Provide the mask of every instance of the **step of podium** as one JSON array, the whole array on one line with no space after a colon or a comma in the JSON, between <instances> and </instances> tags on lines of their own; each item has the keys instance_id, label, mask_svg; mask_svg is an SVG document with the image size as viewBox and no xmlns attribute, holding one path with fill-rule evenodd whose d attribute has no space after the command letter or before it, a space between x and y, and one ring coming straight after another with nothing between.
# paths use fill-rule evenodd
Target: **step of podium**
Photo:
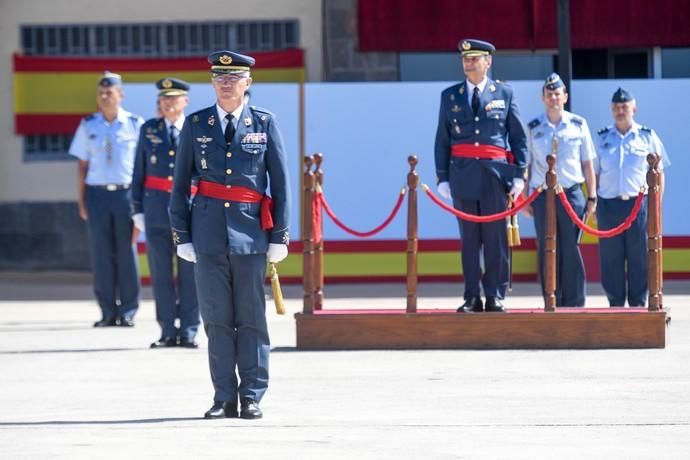
<instances>
[{"instance_id":1,"label":"step of podium","mask_svg":"<svg viewBox=\"0 0 690 460\"><path fill-rule=\"evenodd\" d=\"M669 309L651 312L644 308L561 308L546 313L543 308L525 309L510 309L505 313L481 313L463 314L447 309L424 309L410 314L404 310L381 309L317 310L312 314L296 313L297 348L303 350L384 349L594 349L617 348L664 348L668 340L668 330L671 319Z\"/></svg>"}]
</instances>

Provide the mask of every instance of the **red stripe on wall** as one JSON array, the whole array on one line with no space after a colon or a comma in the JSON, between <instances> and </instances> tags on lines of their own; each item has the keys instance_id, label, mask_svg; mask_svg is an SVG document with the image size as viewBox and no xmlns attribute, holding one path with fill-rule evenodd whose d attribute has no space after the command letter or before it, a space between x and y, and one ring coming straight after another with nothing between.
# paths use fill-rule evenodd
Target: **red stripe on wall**
<instances>
[{"instance_id":1,"label":"red stripe on wall","mask_svg":"<svg viewBox=\"0 0 690 460\"><path fill-rule=\"evenodd\" d=\"M209 67L206 56L186 58L165 59L147 58L82 58L48 57L25 56L14 53L14 72L96 72L101 73L105 68L115 72L133 72L186 71L207 71ZM298 47L279 51L251 53L256 60L255 69L304 67L304 51Z\"/></svg>"},{"instance_id":2,"label":"red stripe on wall","mask_svg":"<svg viewBox=\"0 0 690 460\"><path fill-rule=\"evenodd\" d=\"M406 252L406 240L325 240L324 245L325 251L329 253L338 253L395 252ZM420 252L440 252L459 251L463 248L460 239L440 239L438 240L419 240L418 246ZM690 236L665 236L663 240L663 247L667 249L690 249ZM521 238L521 246L514 248L514 251L536 250L536 241L535 237ZM290 252L302 252L302 243L298 241L289 244ZM592 243L581 244L582 252L587 251L591 248L597 248L598 244Z\"/></svg>"},{"instance_id":3,"label":"red stripe on wall","mask_svg":"<svg viewBox=\"0 0 690 460\"><path fill-rule=\"evenodd\" d=\"M71 114L67 115L61 114L33 114L29 115L23 114L15 114L15 132L19 135L39 135L74 134L81 120L86 114Z\"/></svg>"}]
</instances>

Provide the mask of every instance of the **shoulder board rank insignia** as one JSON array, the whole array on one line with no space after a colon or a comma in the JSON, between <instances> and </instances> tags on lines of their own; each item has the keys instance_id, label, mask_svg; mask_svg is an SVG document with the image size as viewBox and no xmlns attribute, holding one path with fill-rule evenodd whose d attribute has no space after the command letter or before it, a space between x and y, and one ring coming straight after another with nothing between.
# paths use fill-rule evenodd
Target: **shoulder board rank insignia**
<instances>
[{"instance_id":1,"label":"shoulder board rank insignia","mask_svg":"<svg viewBox=\"0 0 690 460\"><path fill-rule=\"evenodd\" d=\"M640 130L644 131L649 132L651 133L652 129L650 127L644 126L640 126Z\"/></svg>"},{"instance_id":2,"label":"shoulder board rank insignia","mask_svg":"<svg viewBox=\"0 0 690 460\"><path fill-rule=\"evenodd\" d=\"M193 115L192 120L192 122L196 123L199 122L199 116L197 115Z\"/></svg>"},{"instance_id":3,"label":"shoulder board rank insignia","mask_svg":"<svg viewBox=\"0 0 690 460\"><path fill-rule=\"evenodd\" d=\"M196 138L196 141L204 145L212 141L213 141L213 139L212 137L208 137L204 135L204 136Z\"/></svg>"},{"instance_id":4,"label":"shoulder board rank insignia","mask_svg":"<svg viewBox=\"0 0 690 460\"><path fill-rule=\"evenodd\" d=\"M572 117L572 122L576 124L581 126L582 125L584 120L582 118L576 117Z\"/></svg>"},{"instance_id":5,"label":"shoulder board rank insignia","mask_svg":"<svg viewBox=\"0 0 690 460\"><path fill-rule=\"evenodd\" d=\"M251 126L252 122L251 118L250 117L246 117L244 120L244 125L248 127Z\"/></svg>"},{"instance_id":6,"label":"shoulder board rank insignia","mask_svg":"<svg viewBox=\"0 0 690 460\"><path fill-rule=\"evenodd\" d=\"M489 87L490 92L495 92L496 90L496 89L495 85L491 84Z\"/></svg>"},{"instance_id":7,"label":"shoulder board rank insignia","mask_svg":"<svg viewBox=\"0 0 690 460\"><path fill-rule=\"evenodd\" d=\"M208 121L208 125L210 126L214 126L215 122L215 117L213 114L209 116Z\"/></svg>"},{"instance_id":8,"label":"shoulder board rank insignia","mask_svg":"<svg viewBox=\"0 0 690 460\"><path fill-rule=\"evenodd\" d=\"M601 135L607 133L609 130L609 128L607 127L603 128L602 128L597 131L597 134Z\"/></svg>"},{"instance_id":9,"label":"shoulder board rank insignia","mask_svg":"<svg viewBox=\"0 0 690 460\"><path fill-rule=\"evenodd\" d=\"M528 127L531 129L533 129L537 127L540 123L538 118L536 118L529 122Z\"/></svg>"}]
</instances>

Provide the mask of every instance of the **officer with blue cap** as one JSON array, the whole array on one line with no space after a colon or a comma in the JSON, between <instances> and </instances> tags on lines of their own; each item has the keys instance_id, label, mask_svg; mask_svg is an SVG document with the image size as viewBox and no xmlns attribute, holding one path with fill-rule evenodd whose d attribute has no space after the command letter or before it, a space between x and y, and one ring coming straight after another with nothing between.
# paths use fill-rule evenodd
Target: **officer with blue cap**
<instances>
[{"instance_id":1,"label":"officer with blue cap","mask_svg":"<svg viewBox=\"0 0 690 460\"><path fill-rule=\"evenodd\" d=\"M98 81L97 90L97 104L99 111L82 119L69 149L69 153L78 158L78 201L80 217L87 222L94 281L94 290L103 317L94 323L94 327L118 326L132 327L139 304L140 287L134 246L133 224L130 216L129 207L136 145L143 119L121 108L123 95L121 75L106 71Z\"/></svg>"},{"instance_id":2,"label":"officer with blue cap","mask_svg":"<svg viewBox=\"0 0 690 460\"><path fill-rule=\"evenodd\" d=\"M186 119L182 132L170 206L171 222L179 256L196 264L197 291L202 319L208 338L209 365L215 393L213 406L204 414L205 418L237 417L240 402L239 416L246 419L262 418L259 404L268 386L268 366L270 344L266 321L264 286L266 263L278 263L288 255L289 181L285 149L275 115L265 109L245 104L245 94L252 82L250 71L255 62L254 58L234 52L222 50L209 54L211 80L216 96L216 104L192 114ZM198 181L196 196L189 196L192 177Z\"/></svg>"},{"instance_id":3,"label":"officer with blue cap","mask_svg":"<svg viewBox=\"0 0 690 460\"><path fill-rule=\"evenodd\" d=\"M189 102L188 94L189 84L177 78L167 77L157 81L158 106L162 116L148 120L141 129L138 144L132 186L132 218L136 227L146 233L147 253L156 308L156 318L161 330L161 337L151 344L151 348L163 348L179 346L187 348L197 348L196 336L200 322L194 275L194 263L173 256L175 251L168 211L180 134L185 120L184 111ZM177 270L177 290L174 276L173 264ZM179 319L179 327L174 323Z\"/></svg>"},{"instance_id":4,"label":"officer with blue cap","mask_svg":"<svg viewBox=\"0 0 690 460\"><path fill-rule=\"evenodd\" d=\"M586 221L596 210L596 180L593 164L596 154L587 121L582 117L564 110L568 97L568 93L564 83L558 74L553 73L547 77L543 85L541 98L546 112L528 123L528 147L529 157L528 180L530 192L544 184L549 167L546 159L549 154L553 153L557 155L556 167L558 179L570 204L577 214ZM585 269L579 246L579 238L581 234L566 212L561 203L557 199L556 204L557 239L556 282L556 306L585 306ZM541 194L533 203L531 209L525 209L528 215L533 215L537 237L538 259L538 266L542 288L544 293L544 268L545 224L546 213L545 204L545 195ZM558 141L558 152L553 152L553 139ZM586 199L582 187L582 183L586 183L587 195Z\"/></svg>"},{"instance_id":5,"label":"officer with blue cap","mask_svg":"<svg viewBox=\"0 0 690 460\"><path fill-rule=\"evenodd\" d=\"M647 155L652 152L662 157L658 167L663 169L671 164L661 141L653 129L638 123L633 119L638 107L632 92L619 87L612 96L611 109L615 123L599 130L596 141L598 156L595 167L599 183L598 195L597 220L601 231L614 228L624 221L630 214L639 191L646 185L646 175L648 170ZM599 243L602 285L607 296L610 306L625 306L626 299L629 306L644 306L648 297L647 264L647 205L645 199L638 215L630 228L620 235L609 238L601 238ZM663 174L660 193L663 193Z\"/></svg>"},{"instance_id":6,"label":"officer with blue cap","mask_svg":"<svg viewBox=\"0 0 690 460\"><path fill-rule=\"evenodd\" d=\"M516 198L523 190L527 156L526 135L512 89L508 84L487 78L495 48L490 42L467 38L458 44L466 79L442 91L435 145L435 161L439 195L452 200L455 208L474 215L489 215L504 211L507 207L509 194ZM505 312L503 302L509 281L509 254L505 219L496 222L480 223L459 220L462 243L462 263L465 280L464 303L457 312ZM486 306L481 299L481 286L486 298Z\"/></svg>"}]
</instances>

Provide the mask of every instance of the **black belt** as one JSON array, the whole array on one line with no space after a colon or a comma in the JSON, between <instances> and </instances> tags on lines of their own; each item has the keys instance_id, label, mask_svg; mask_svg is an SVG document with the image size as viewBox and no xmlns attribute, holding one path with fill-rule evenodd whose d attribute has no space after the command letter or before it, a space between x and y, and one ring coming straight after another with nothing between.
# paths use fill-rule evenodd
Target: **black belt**
<instances>
[{"instance_id":1,"label":"black belt","mask_svg":"<svg viewBox=\"0 0 690 460\"><path fill-rule=\"evenodd\" d=\"M106 184L102 185L87 185L88 187L109 191L115 191L126 190L130 188L131 184Z\"/></svg>"}]
</instances>

